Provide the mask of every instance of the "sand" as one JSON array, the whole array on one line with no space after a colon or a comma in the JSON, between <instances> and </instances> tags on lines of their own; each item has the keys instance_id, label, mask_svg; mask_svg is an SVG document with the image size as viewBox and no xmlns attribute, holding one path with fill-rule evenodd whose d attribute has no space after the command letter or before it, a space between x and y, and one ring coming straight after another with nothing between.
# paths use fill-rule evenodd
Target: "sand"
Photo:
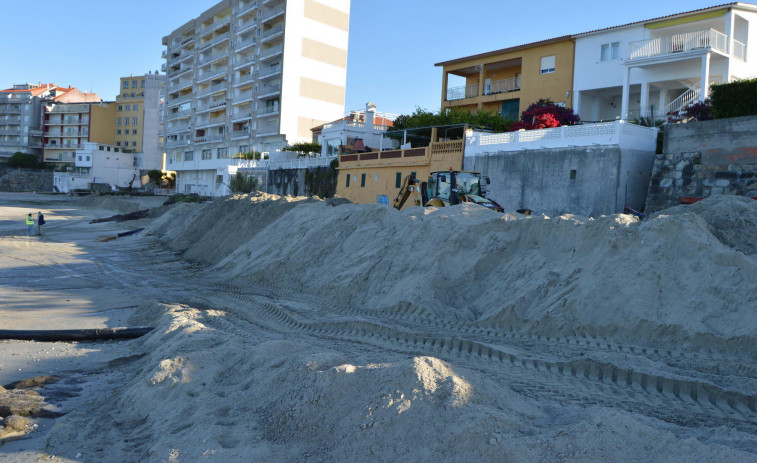
<instances>
[{"instance_id":1,"label":"sand","mask_svg":"<svg viewBox=\"0 0 757 463\"><path fill-rule=\"evenodd\" d=\"M0 357L39 355L57 369L63 383L36 389L63 418L31 420L41 425L24 439L0 445L0 461L20 462L55 457L57 461L190 462L202 461L311 462L359 461L434 462L490 461L495 462L740 462L757 461L757 370L755 363L757 260L754 245L757 202L731 197L713 198L692 206L672 208L642 221L623 215L596 218L501 215L474 206L397 211L381 206L257 195L221 199L207 204L176 204L135 223L85 225L85 218L128 211L129 205L75 201L49 241L33 245L31 264L18 265L24 237L3 235L0 246L0 290L12 296L0 302L0 323L27 326L36 318L46 323L84 323L95 306L105 305L88 324L157 327L150 335L129 342L67 346L66 358L79 358L74 366L52 361L49 344L4 345ZM145 234L97 244L96 236L146 226ZM29 292L29 267L64 273L65 278L38 278ZM0 385L20 378L0 369ZM15 211L0 203L2 220ZM63 297L76 302L69 307L54 304ZM40 305L38 318L24 311Z\"/></svg>"}]
</instances>

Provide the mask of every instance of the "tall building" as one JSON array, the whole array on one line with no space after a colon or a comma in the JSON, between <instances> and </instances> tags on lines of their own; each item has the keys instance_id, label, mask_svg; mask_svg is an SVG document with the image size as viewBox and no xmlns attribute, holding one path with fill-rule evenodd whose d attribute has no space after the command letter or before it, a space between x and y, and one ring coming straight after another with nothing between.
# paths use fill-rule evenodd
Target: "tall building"
<instances>
[{"instance_id":1,"label":"tall building","mask_svg":"<svg viewBox=\"0 0 757 463\"><path fill-rule=\"evenodd\" d=\"M148 75L124 77L120 79L119 93L116 98L115 135L115 145L125 152L135 153L135 161L141 170L162 169L162 151L159 146L160 114L160 92L164 77L157 73Z\"/></svg>"},{"instance_id":2,"label":"tall building","mask_svg":"<svg viewBox=\"0 0 757 463\"><path fill-rule=\"evenodd\" d=\"M177 172L177 190L217 196L228 193L223 180L234 155L241 152L256 151L273 154L289 144L311 140L311 128L339 118L344 112L350 0L224 0L164 38L167 79L165 110L165 143L168 160L166 168Z\"/></svg>"},{"instance_id":3,"label":"tall building","mask_svg":"<svg viewBox=\"0 0 757 463\"><path fill-rule=\"evenodd\" d=\"M74 167L76 151L82 149L85 143L90 142L111 145L115 144L115 127L116 103L104 103L100 102L92 103L70 103L50 102L45 105L43 116L43 161L49 163L53 163L61 167Z\"/></svg>"},{"instance_id":4,"label":"tall building","mask_svg":"<svg viewBox=\"0 0 757 463\"><path fill-rule=\"evenodd\" d=\"M81 93L77 89L61 87L54 84L27 84L16 84L12 88L0 91L0 162L5 162L15 152L40 155L42 148L42 109L44 101L54 101L58 99L63 99L65 94L72 93L77 99Z\"/></svg>"}]
</instances>

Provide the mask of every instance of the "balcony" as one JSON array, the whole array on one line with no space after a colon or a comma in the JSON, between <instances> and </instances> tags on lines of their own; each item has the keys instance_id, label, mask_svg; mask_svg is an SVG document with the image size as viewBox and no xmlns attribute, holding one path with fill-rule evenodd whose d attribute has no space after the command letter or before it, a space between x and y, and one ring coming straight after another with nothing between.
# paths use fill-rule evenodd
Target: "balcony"
<instances>
[{"instance_id":1,"label":"balcony","mask_svg":"<svg viewBox=\"0 0 757 463\"><path fill-rule=\"evenodd\" d=\"M170 124L169 125L166 130L166 133L170 134L174 134L183 132L189 130L190 126L188 118L184 120L176 123Z\"/></svg>"},{"instance_id":2,"label":"balcony","mask_svg":"<svg viewBox=\"0 0 757 463\"><path fill-rule=\"evenodd\" d=\"M207 127L215 125L226 125L226 113L218 116L212 117L203 117L197 118L195 126L196 128Z\"/></svg>"},{"instance_id":3,"label":"balcony","mask_svg":"<svg viewBox=\"0 0 757 463\"><path fill-rule=\"evenodd\" d=\"M222 18L216 18L213 23L209 24L210 25L205 25L200 28L200 34L202 35L208 33L206 32L214 31L230 23L231 16L229 15Z\"/></svg>"},{"instance_id":4,"label":"balcony","mask_svg":"<svg viewBox=\"0 0 757 463\"><path fill-rule=\"evenodd\" d=\"M232 139L237 139L248 138L250 137L252 132L251 128L245 128L247 129L233 131L232 134Z\"/></svg>"},{"instance_id":5,"label":"balcony","mask_svg":"<svg viewBox=\"0 0 757 463\"><path fill-rule=\"evenodd\" d=\"M279 133L279 119L270 120L265 124L261 124L257 131L257 136L261 136L278 135Z\"/></svg>"},{"instance_id":6,"label":"balcony","mask_svg":"<svg viewBox=\"0 0 757 463\"><path fill-rule=\"evenodd\" d=\"M255 56L253 55L248 55L241 57L236 57L234 65L234 69L238 69L245 66L249 66L255 63Z\"/></svg>"},{"instance_id":7,"label":"balcony","mask_svg":"<svg viewBox=\"0 0 757 463\"><path fill-rule=\"evenodd\" d=\"M286 4L282 4L265 13L261 19L261 23L264 24L284 14L286 9Z\"/></svg>"},{"instance_id":8,"label":"balcony","mask_svg":"<svg viewBox=\"0 0 757 463\"><path fill-rule=\"evenodd\" d=\"M262 61L269 59L281 54L283 51L283 47L282 45L278 45L278 46L267 49L261 50L260 59Z\"/></svg>"},{"instance_id":9,"label":"balcony","mask_svg":"<svg viewBox=\"0 0 757 463\"><path fill-rule=\"evenodd\" d=\"M629 60L637 60L669 55L697 50L715 50L725 54L728 54L728 36L720 32L713 29L699 31L689 32L628 43L631 49ZM740 59L745 59L745 46L738 51L744 55Z\"/></svg>"},{"instance_id":10,"label":"balcony","mask_svg":"<svg viewBox=\"0 0 757 463\"><path fill-rule=\"evenodd\" d=\"M213 53L213 54L201 56L199 62L202 65L216 61L226 57L228 57L228 53Z\"/></svg>"},{"instance_id":11,"label":"balcony","mask_svg":"<svg viewBox=\"0 0 757 463\"><path fill-rule=\"evenodd\" d=\"M237 33L239 35L251 30L257 26L257 21L254 16L249 19L240 21L238 24Z\"/></svg>"},{"instance_id":12,"label":"balcony","mask_svg":"<svg viewBox=\"0 0 757 463\"><path fill-rule=\"evenodd\" d=\"M246 39L239 39L237 42L236 47L236 51L239 52L248 48L252 46L256 45L256 36L255 38L254 36Z\"/></svg>"},{"instance_id":13,"label":"balcony","mask_svg":"<svg viewBox=\"0 0 757 463\"><path fill-rule=\"evenodd\" d=\"M173 140L169 139L166 143L166 147L173 148L180 147L189 145L190 141L189 139L177 139Z\"/></svg>"},{"instance_id":14,"label":"balcony","mask_svg":"<svg viewBox=\"0 0 757 463\"><path fill-rule=\"evenodd\" d=\"M207 72L200 72L197 79L198 83L219 78L226 75L229 72L224 68L214 68Z\"/></svg>"},{"instance_id":15,"label":"balcony","mask_svg":"<svg viewBox=\"0 0 757 463\"><path fill-rule=\"evenodd\" d=\"M191 114L191 109L188 109L190 108L179 111L173 112L169 112L167 116L167 120L169 121L182 118L185 117L189 117Z\"/></svg>"},{"instance_id":16,"label":"balcony","mask_svg":"<svg viewBox=\"0 0 757 463\"><path fill-rule=\"evenodd\" d=\"M190 93L168 101L167 106L170 107L177 106L189 101L191 101L193 97L193 93Z\"/></svg>"},{"instance_id":17,"label":"balcony","mask_svg":"<svg viewBox=\"0 0 757 463\"><path fill-rule=\"evenodd\" d=\"M271 66L266 67L260 70L259 79L265 79L276 75L282 72L282 68L280 64L279 65Z\"/></svg>"},{"instance_id":18,"label":"balcony","mask_svg":"<svg viewBox=\"0 0 757 463\"><path fill-rule=\"evenodd\" d=\"M19 136L20 136L20 130L16 129L17 130L0 129L0 135L9 135L14 136L12 135Z\"/></svg>"},{"instance_id":19,"label":"balcony","mask_svg":"<svg viewBox=\"0 0 757 463\"><path fill-rule=\"evenodd\" d=\"M479 90L479 84L473 84L466 86L461 86L449 88L447 90L447 100L450 101L477 97Z\"/></svg>"},{"instance_id":20,"label":"balcony","mask_svg":"<svg viewBox=\"0 0 757 463\"><path fill-rule=\"evenodd\" d=\"M233 112L232 119L233 122L252 119L253 113L252 107L249 104L248 107L243 109L238 108Z\"/></svg>"},{"instance_id":21,"label":"balcony","mask_svg":"<svg viewBox=\"0 0 757 463\"><path fill-rule=\"evenodd\" d=\"M225 98L223 99L215 99L198 106L197 111L198 114L204 112L215 110L219 110L227 106L227 102Z\"/></svg>"},{"instance_id":22,"label":"balcony","mask_svg":"<svg viewBox=\"0 0 757 463\"><path fill-rule=\"evenodd\" d=\"M235 88L236 87L253 82L254 78L254 76L251 72L247 74L238 76L234 84Z\"/></svg>"},{"instance_id":23,"label":"balcony","mask_svg":"<svg viewBox=\"0 0 757 463\"><path fill-rule=\"evenodd\" d=\"M237 16L242 16L253 11L254 10L258 7L258 3L257 0L255 0L245 3L241 3L239 6L239 10L237 14Z\"/></svg>"},{"instance_id":24,"label":"balcony","mask_svg":"<svg viewBox=\"0 0 757 463\"><path fill-rule=\"evenodd\" d=\"M81 149L83 145L79 144L46 144L44 145L45 149L59 149L74 150Z\"/></svg>"},{"instance_id":25,"label":"balcony","mask_svg":"<svg viewBox=\"0 0 757 463\"><path fill-rule=\"evenodd\" d=\"M284 32L284 24L279 24L270 29L263 32L261 36L261 42L265 43L266 42L274 39L274 38L282 36Z\"/></svg>"},{"instance_id":26,"label":"balcony","mask_svg":"<svg viewBox=\"0 0 757 463\"><path fill-rule=\"evenodd\" d=\"M258 98L264 98L268 97L273 96L281 92L281 83L277 82L269 85L264 85L259 87Z\"/></svg>"},{"instance_id":27,"label":"balcony","mask_svg":"<svg viewBox=\"0 0 757 463\"><path fill-rule=\"evenodd\" d=\"M24 108L20 105L3 105L1 106L0 107L0 114L22 114L24 110Z\"/></svg>"},{"instance_id":28,"label":"balcony","mask_svg":"<svg viewBox=\"0 0 757 463\"><path fill-rule=\"evenodd\" d=\"M195 144L202 144L220 142L224 141L226 138L225 134L212 134L204 136L195 138Z\"/></svg>"},{"instance_id":29,"label":"balcony","mask_svg":"<svg viewBox=\"0 0 757 463\"><path fill-rule=\"evenodd\" d=\"M278 115L280 111L280 109L278 105L273 105L275 106L268 106L264 107L258 111L258 117L266 117L274 115Z\"/></svg>"},{"instance_id":30,"label":"balcony","mask_svg":"<svg viewBox=\"0 0 757 463\"><path fill-rule=\"evenodd\" d=\"M244 90L237 90L234 95L234 103L235 105L243 103L247 101L251 101L254 97L253 89L251 88Z\"/></svg>"}]
</instances>

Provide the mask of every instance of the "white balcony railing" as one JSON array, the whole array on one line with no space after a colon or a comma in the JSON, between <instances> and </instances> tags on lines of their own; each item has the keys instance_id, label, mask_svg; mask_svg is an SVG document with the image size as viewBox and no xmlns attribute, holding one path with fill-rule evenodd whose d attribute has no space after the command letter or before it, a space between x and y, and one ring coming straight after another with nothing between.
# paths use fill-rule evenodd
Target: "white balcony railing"
<instances>
[{"instance_id":1,"label":"white balcony railing","mask_svg":"<svg viewBox=\"0 0 757 463\"><path fill-rule=\"evenodd\" d=\"M746 45L740 41L734 40L733 43L733 49L732 54L737 58L743 61L746 61Z\"/></svg>"},{"instance_id":2,"label":"white balcony railing","mask_svg":"<svg viewBox=\"0 0 757 463\"><path fill-rule=\"evenodd\" d=\"M496 94L503 93L511 92L520 90L520 77L516 77L512 78L494 81L484 84L484 95Z\"/></svg>"},{"instance_id":3,"label":"white balcony railing","mask_svg":"<svg viewBox=\"0 0 757 463\"><path fill-rule=\"evenodd\" d=\"M286 4L284 4L274 8L268 12L266 12L263 16L261 20L262 24L277 16L285 12L286 6Z\"/></svg>"},{"instance_id":4,"label":"white balcony railing","mask_svg":"<svg viewBox=\"0 0 757 463\"><path fill-rule=\"evenodd\" d=\"M713 29L682 33L668 36L633 42L629 43L631 50L629 60L641 59L678 53L701 49L713 49L724 53L728 53L728 36L720 32Z\"/></svg>"},{"instance_id":5,"label":"white balcony railing","mask_svg":"<svg viewBox=\"0 0 757 463\"><path fill-rule=\"evenodd\" d=\"M479 84L473 84L471 85L448 88L447 93L447 100L449 101L475 97L478 96Z\"/></svg>"},{"instance_id":6,"label":"white balcony railing","mask_svg":"<svg viewBox=\"0 0 757 463\"><path fill-rule=\"evenodd\" d=\"M279 45L269 49L265 49L261 51L260 58L262 60L264 60L274 56L283 52L283 46Z\"/></svg>"},{"instance_id":7,"label":"white balcony railing","mask_svg":"<svg viewBox=\"0 0 757 463\"><path fill-rule=\"evenodd\" d=\"M271 37L284 32L284 26L283 24L279 24L270 29L263 32L260 39L264 41Z\"/></svg>"},{"instance_id":8,"label":"white balcony railing","mask_svg":"<svg viewBox=\"0 0 757 463\"><path fill-rule=\"evenodd\" d=\"M323 129L339 128L343 129L348 128L357 128L362 129L366 127L366 124L362 122L350 121L339 121L331 123L324 124ZM378 131L387 131L389 127L383 125L373 124L373 130Z\"/></svg>"}]
</instances>

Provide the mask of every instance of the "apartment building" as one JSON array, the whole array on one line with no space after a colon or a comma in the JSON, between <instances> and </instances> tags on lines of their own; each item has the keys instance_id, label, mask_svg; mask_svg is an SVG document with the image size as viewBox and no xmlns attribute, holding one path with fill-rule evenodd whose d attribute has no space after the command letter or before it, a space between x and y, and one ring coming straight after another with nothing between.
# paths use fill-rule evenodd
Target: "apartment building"
<instances>
[{"instance_id":1,"label":"apartment building","mask_svg":"<svg viewBox=\"0 0 757 463\"><path fill-rule=\"evenodd\" d=\"M263 151L273 158L286 145L311 140L311 128L339 118L344 112L350 0L223 0L164 38L167 79L164 117L167 169L177 171L177 191L207 195L227 194L228 168L238 152Z\"/></svg>"},{"instance_id":2,"label":"apartment building","mask_svg":"<svg viewBox=\"0 0 757 463\"><path fill-rule=\"evenodd\" d=\"M16 152L41 155L42 147L42 108L45 101L53 101L63 98L65 94L73 92L77 99L81 93L72 88L61 87L54 84L15 84L12 88L0 91L0 162L4 162Z\"/></svg>"},{"instance_id":3,"label":"apartment building","mask_svg":"<svg viewBox=\"0 0 757 463\"><path fill-rule=\"evenodd\" d=\"M472 111L492 111L512 120L517 120L521 112L537 99L548 98L557 103L569 106L573 103L570 97L573 86L573 65L574 43L570 36L563 36L533 43L525 44L438 63L435 65L443 68L442 97L441 109L452 108L460 108Z\"/></svg>"},{"instance_id":4,"label":"apartment building","mask_svg":"<svg viewBox=\"0 0 757 463\"><path fill-rule=\"evenodd\" d=\"M110 145L115 145L115 136L116 104L99 102L95 103L63 103L52 101L45 105L43 115L43 161L56 164L61 167L74 167L76 151L82 149L85 143L89 142Z\"/></svg>"},{"instance_id":5,"label":"apartment building","mask_svg":"<svg viewBox=\"0 0 757 463\"><path fill-rule=\"evenodd\" d=\"M134 153L137 167L144 170L161 169L163 164L160 142L161 106L161 87L163 83L163 76L157 73L149 73L145 75L124 77L120 79L119 93L116 99L115 134L115 145L125 152Z\"/></svg>"},{"instance_id":6,"label":"apartment building","mask_svg":"<svg viewBox=\"0 0 757 463\"><path fill-rule=\"evenodd\" d=\"M696 101L703 101L708 97L711 84L725 83L757 76L757 5L744 3L732 3L579 34L575 36L574 108L583 120L597 121L621 119L632 120L641 116L664 120L667 113L679 110Z\"/></svg>"}]
</instances>

